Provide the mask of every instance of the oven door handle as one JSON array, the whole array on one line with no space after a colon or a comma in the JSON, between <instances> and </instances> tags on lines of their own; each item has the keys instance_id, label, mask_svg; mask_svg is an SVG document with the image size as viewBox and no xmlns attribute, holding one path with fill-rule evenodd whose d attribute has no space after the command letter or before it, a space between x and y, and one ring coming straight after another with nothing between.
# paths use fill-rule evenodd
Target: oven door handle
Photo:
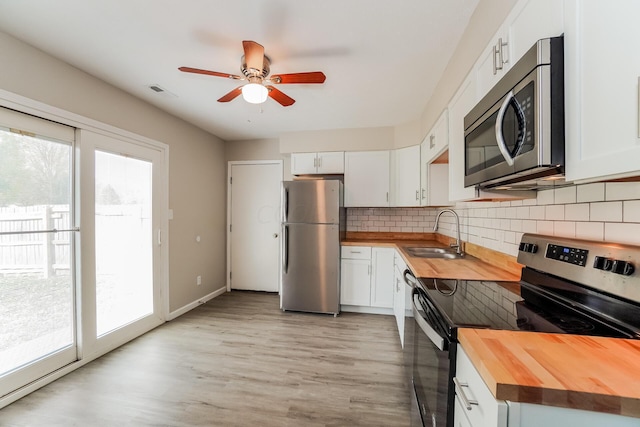
<instances>
[{"instance_id":1,"label":"oven door handle","mask_svg":"<svg viewBox=\"0 0 640 427\"><path fill-rule=\"evenodd\" d=\"M414 288L417 284L417 280L415 276L411 271L411 270L407 268L407 269L404 270L403 274L404 282L412 288Z\"/></svg>"},{"instance_id":2,"label":"oven door handle","mask_svg":"<svg viewBox=\"0 0 640 427\"><path fill-rule=\"evenodd\" d=\"M418 308L416 302L416 298L420 296L415 290L412 294L412 309L414 318L420 328L435 346L441 351L445 351L445 339L433 328L429 324L424 318L420 312Z\"/></svg>"}]
</instances>

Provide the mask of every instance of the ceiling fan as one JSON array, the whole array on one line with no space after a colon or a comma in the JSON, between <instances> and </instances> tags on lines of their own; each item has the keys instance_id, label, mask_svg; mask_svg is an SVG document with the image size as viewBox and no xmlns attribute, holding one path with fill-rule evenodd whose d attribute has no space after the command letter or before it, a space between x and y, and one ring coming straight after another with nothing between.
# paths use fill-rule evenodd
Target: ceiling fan
<instances>
[{"instance_id":1,"label":"ceiling fan","mask_svg":"<svg viewBox=\"0 0 640 427\"><path fill-rule=\"evenodd\" d=\"M244 56L241 61L241 69L243 76L236 75L188 67L179 67L180 71L185 72L223 77L235 80L241 80L249 82L234 89L220 98L217 102L229 102L241 94L247 102L258 104L266 101L267 97L270 97L285 107L293 104L296 101L273 86L275 84L323 84L327 77L321 71L284 74L274 75L268 78L270 71L270 60L264 53L264 47L256 42L252 41L243 41Z\"/></svg>"}]
</instances>

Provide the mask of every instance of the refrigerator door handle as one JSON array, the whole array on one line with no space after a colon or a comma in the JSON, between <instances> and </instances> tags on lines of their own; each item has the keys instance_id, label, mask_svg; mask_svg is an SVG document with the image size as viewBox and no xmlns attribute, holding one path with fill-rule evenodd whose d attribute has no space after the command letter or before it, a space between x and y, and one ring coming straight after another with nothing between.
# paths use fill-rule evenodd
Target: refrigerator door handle
<instances>
[{"instance_id":1,"label":"refrigerator door handle","mask_svg":"<svg viewBox=\"0 0 640 427\"><path fill-rule=\"evenodd\" d=\"M283 216L284 214L283 222L287 222L288 220L289 197L289 192L287 188L285 188L284 191L284 203Z\"/></svg>"},{"instance_id":2,"label":"refrigerator door handle","mask_svg":"<svg viewBox=\"0 0 640 427\"><path fill-rule=\"evenodd\" d=\"M288 244L289 236L288 229L288 225L284 225L283 227L284 237L283 241L284 239L283 245L284 243L283 254L283 271L286 275L288 272L288 249L289 251Z\"/></svg>"}]
</instances>

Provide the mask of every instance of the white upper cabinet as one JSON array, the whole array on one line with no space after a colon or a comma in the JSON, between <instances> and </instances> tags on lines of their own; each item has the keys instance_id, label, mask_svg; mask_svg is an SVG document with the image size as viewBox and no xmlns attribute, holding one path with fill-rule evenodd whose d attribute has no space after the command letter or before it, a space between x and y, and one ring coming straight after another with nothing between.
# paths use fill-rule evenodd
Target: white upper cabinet
<instances>
[{"instance_id":1,"label":"white upper cabinet","mask_svg":"<svg viewBox=\"0 0 640 427\"><path fill-rule=\"evenodd\" d=\"M640 45L640 26L637 21L640 14L640 0L618 0L614 3L595 0L565 0L565 94L566 146L567 151L566 178L570 181L582 180L588 181L636 175L640 175L640 115L639 111Z\"/></svg>"},{"instance_id":2,"label":"white upper cabinet","mask_svg":"<svg viewBox=\"0 0 640 427\"><path fill-rule=\"evenodd\" d=\"M448 145L448 135L449 131L448 126L448 110L445 109L434 125L431 131L426 136L421 145L421 164L430 163L443 153L446 149Z\"/></svg>"},{"instance_id":3,"label":"white upper cabinet","mask_svg":"<svg viewBox=\"0 0 640 427\"><path fill-rule=\"evenodd\" d=\"M509 38L509 25L503 24L495 35L490 43L482 53L476 64L475 71L475 78L477 85L476 90L479 98L485 95L504 75L511 65L511 58Z\"/></svg>"},{"instance_id":4,"label":"white upper cabinet","mask_svg":"<svg viewBox=\"0 0 640 427\"><path fill-rule=\"evenodd\" d=\"M557 36L563 34L563 4L557 0L522 0L516 4L489 44L482 53L475 66L478 99L482 98L504 75L534 44L539 39Z\"/></svg>"},{"instance_id":5,"label":"white upper cabinet","mask_svg":"<svg viewBox=\"0 0 640 427\"><path fill-rule=\"evenodd\" d=\"M344 187L344 201L345 207L386 207L390 206L389 200L390 182L390 151L368 151L366 152L349 152L345 153Z\"/></svg>"},{"instance_id":6,"label":"white upper cabinet","mask_svg":"<svg viewBox=\"0 0 640 427\"><path fill-rule=\"evenodd\" d=\"M291 175L317 174L340 174L344 173L344 152L320 152L318 153L292 153L291 158Z\"/></svg>"},{"instance_id":7,"label":"white upper cabinet","mask_svg":"<svg viewBox=\"0 0 640 427\"><path fill-rule=\"evenodd\" d=\"M411 207L420 206L420 170L421 166L420 157L420 145L395 150L393 154L394 174L395 179L393 196L394 202L393 206L404 207Z\"/></svg>"},{"instance_id":8,"label":"white upper cabinet","mask_svg":"<svg viewBox=\"0 0 640 427\"><path fill-rule=\"evenodd\" d=\"M564 21L563 6L562 2L555 0L526 0L518 3L508 17L510 50L512 58L512 64L516 62L540 39L559 36L563 34Z\"/></svg>"},{"instance_id":9,"label":"white upper cabinet","mask_svg":"<svg viewBox=\"0 0 640 427\"><path fill-rule=\"evenodd\" d=\"M454 96L448 107L449 115L449 201L458 201L471 200L477 197L477 193L474 187L464 187L465 167L464 116L476 105L476 81L471 73L462 84L458 91Z\"/></svg>"},{"instance_id":10,"label":"white upper cabinet","mask_svg":"<svg viewBox=\"0 0 640 427\"><path fill-rule=\"evenodd\" d=\"M449 133L448 110L445 110L441 115L423 141L421 145L420 161L421 165L421 179L420 206L443 206L449 204L448 187L449 189L448 164L442 164L434 165L432 162L440 156L447 150L449 142Z\"/></svg>"}]
</instances>

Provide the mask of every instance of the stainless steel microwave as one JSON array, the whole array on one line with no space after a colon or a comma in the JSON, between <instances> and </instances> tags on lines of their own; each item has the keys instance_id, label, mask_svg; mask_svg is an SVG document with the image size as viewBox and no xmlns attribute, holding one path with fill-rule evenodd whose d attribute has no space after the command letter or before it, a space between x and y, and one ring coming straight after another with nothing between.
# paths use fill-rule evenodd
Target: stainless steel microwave
<instances>
[{"instance_id":1,"label":"stainless steel microwave","mask_svg":"<svg viewBox=\"0 0 640 427\"><path fill-rule=\"evenodd\" d=\"M464 118L465 168L465 187L475 186L485 189L539 189L543 186L564 182L565 137L564 114L564 49L563 36L540 40L519 60L475 107Z\"/></svg>"}]
</instances>

